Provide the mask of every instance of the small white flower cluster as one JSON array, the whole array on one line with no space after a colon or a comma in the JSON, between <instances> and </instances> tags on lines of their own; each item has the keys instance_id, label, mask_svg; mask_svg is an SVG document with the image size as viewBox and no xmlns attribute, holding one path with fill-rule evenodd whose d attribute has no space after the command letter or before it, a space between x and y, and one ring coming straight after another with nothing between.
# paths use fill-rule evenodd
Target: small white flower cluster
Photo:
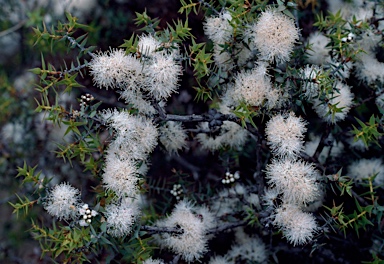
<instances>
[{"instance_id":1,"label":"small white flower cluster","mask_svg":"<svg viewBox=\"0 0 384 264\"><path fill-rule=\"evenodd\" d=\"M87 93L86 95L81 95L80 100L80 107L83 108L87 106L87 104L88 106L90 102L94 100L94 97L90 94Z\"/></svg>"},{"instance_id":2,"label":"small white flower cluster","mask_svg":"<svg viewBox=\"0 0 384 264\"><path fill-rule=\"evenodd\" d=\"M314 234L318 229L314 218L311 214L305 213L301 210L308 204L321 199L321 194L319 181L320 175L313 165L305 162L298 158L299 153L303 150L303 138L306 131L305 123L301 118L295 117L292 113L287 116L279 115L274 117L267 123L266 132L268 143L271 147L273 152L276 156L271 163L267 165L266 176L268 183L271 187L265 194L263 198L265 204L274 210L272 217L274 219L273 223L281 230L287 238L294 246L303 244L311 240ZM281 197L283 203L278 205L277 197ZM301 221L295 221L296 218Z\"/></svg>"},{"instance_id":3,"label":"small white flower cluster","mask_svg":"<svg viewBox=\"0 0 384 264\"><path fill-rule=\"evenodd\" d=\"M240 179L240 175L239 171L237 171L233 174L229 172L226 172L225 177L226 178L222 179L222 183L224 184L228 184L233 183L237 180Z\"/></svg>"},{"instance_id":4,"label":"small white flower cluster","mask_svg":"<svg viewBox=\"0 0 384 264\"><path fill-rule=\"evenodd\" d=\"M89 64L91 74L96 85L102 88L120 88L121 97L134 106L140 112L145 114L152 115L156 113L156 111L148 99L148 95L158 101L164 100L170 97L172 93L177 92L179 76L182 74L182 67L176 60L179 53L179 49L176 45L172 46L168 49L161 49L162 43L150 35L142 35L138 43L136 56L130 55L125 55L124 51L120 49L111 50L108 52L96 54Z\"/></svg>"},{"instance_id":5,"label":"small white flower cluster","mask_svg":"<svg viewBox=\"0 0 384 264\"><path fill-rule=\"evenodd\" d=\"M83 218L79 221L79 225L82 226L90 226L88 225L92 222L92 218L98 215L98 214L99 213L94 210L89 209L89 205L87 204L82 204L84 205L80 206L78 210L80 215Z\"/></svg>"},{"instance_id":6,"label":"small white flower cluster","mask_svg":"<svg viewBox=\"0 0 384 264\"><path fill-rule=\"evenodd\" d=\"M173 188L170 192L173 196L175 196L176 199L179 200L181 199L181 195L183 194L183 189L181 185L182 184L175 184L174 183Z\"/></svg>"},{"instance_id":7,"label":"small white flower cluster","mask_svg":"<svg viewBox=\"0 0 384 264\"><path fill-rule=\"evenodd\" d=\"M240 105L241 103L245 103L250 106L257 107L264 107L270 110L281 106L284 102L284 98L281 91L277 88L273 87L270 78L267 73L268 64L264 62L257 62L256 67L249 71L244 70L236 75L234 85L228 85L222 98L222 108L233 109Z\"/></svg>"},{"instance_id":8,"label":"small white flower cluster","mask_svg":"<svg viewBox=\"0 0 384 264\"><path fill-rule=\"evenodd\" d=\"M356 35L351 32L345 37L341 38L341 41L344 42L350 42L354 41L354 40L356 36Z\"/></svg>"},{"instance_id":9,"label":"small white flower cluster","mask_svg":"<svg viewBox=\"0 0 384 264\"><path fill-rule=\"evenodd\" d=\"M215 217L204 207L197 207L193 206L187 201L183 200L178 203L169 217L165 219L157 221L157 227L178 228L182 230L182 234L177 234L163 233L155 237L160 246L170 248L175 254L180 254L183 259L188 262L191 262L195 260L199 260L207 250L207 240L206 231L213 227L215 223Z\"/></svg>"}]
</instances>

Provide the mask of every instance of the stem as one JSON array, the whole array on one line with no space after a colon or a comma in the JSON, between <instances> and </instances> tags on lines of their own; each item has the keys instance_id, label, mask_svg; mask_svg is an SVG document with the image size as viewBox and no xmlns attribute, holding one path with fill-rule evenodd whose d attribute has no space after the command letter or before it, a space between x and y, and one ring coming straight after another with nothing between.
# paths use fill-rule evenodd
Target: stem
<instances>
[{"instance_id":1,"label":"stem","mask_svg":"<svg viewBox=\"0 0 384 264\"><path fill-rule=\"evenodd\" d=\"M26 22L26 20L23 20L21 21L17 24L13 26L12 27L0 32L0 38L15 31L16 31L22 27Z\"/></svg>"},{"instance_id":2,"label":"stem","mask_svg":"<svg viewBox=\"0 0 384 264\"><path fill-rule=\"evenodd\" d=\"M243 221L236 222L234 223L230 223L222 226L218 226L214 228L209 229L206 233L207 235L210 234L215 234L226 230L235 228L241 226L243 226L247 224L247 222L243 220Z\"/></svg>"}]
</instances>

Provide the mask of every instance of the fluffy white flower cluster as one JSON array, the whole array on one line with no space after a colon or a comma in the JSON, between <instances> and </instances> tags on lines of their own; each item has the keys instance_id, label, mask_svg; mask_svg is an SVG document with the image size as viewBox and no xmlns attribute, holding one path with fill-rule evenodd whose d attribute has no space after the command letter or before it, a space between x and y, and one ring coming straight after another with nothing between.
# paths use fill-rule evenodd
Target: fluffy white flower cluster
<instances>
[{"instance_id":1,"label":"fluffy white flower cluster","mask_svg":"<svg viewBox=\"0 0 384 264\"><path fill-rule=\"evenodd\" d=\"M268 257L268 252L266 246L260 238L256 236L254 237L249 236L244 232L243 228L237 228L235 234L235 242L232 246L228 253L226 254L226 258L233 261L231 263L236 263L240 260L247 262L255 263L267 263Z\"/></svg>"},{"instance_id":2,"label":"fluffy white flower cluster","mask_svg":"<svg viewBox=\"0 0 384 264\"><path fill-rule=\"evenodd\" d=\"M214 60L219 67L225 70L228 70L233 67L233 61L229 52L224 50L223 46L227 43L230 43L232 38L232 33L233 29L230 23L232 20L232 15L228 11L220 13L218 17L211 17L207 18L204 24L204 31L208 38L212 40L214 45Z\"/></svg>"},{"instance_id":3,"label":"fluffy white flower cluster","mask_svg":"<svg viewBox=\"0 0 384 264\"><path fill-rule=\"evenodd\" d=\"M334 88L332 92L326 95L327 102L321 101L320 99L316 98L312 101L314 109L320 118L329 123L335 123L339 121L344 120L347 115L353 104L354 95L351 91L350 87L343 83L339 81L337 81ZM336 107L337 109L332 108Z\"/></svg>"},{"instance_id":4,"label":"fluffy white flower cluster","mask_svg":"<svg viewBox=\"0 0 384 264\"><path fill-rule=\"evenodd\" d=\"M145 168L145 162L149 153L153 150L157 143L158 132L156 127L147 119L140 117L131 115L127 112L114 110L107 110L99 114L113 130L115 135L113 141L110 143L105 160L105 164L103 176L103 183L106 189L113 191L116 195L117 200L106 206L106 213L105 213L108 231L112 235L117 237L126 235L130 233L134 221L139 213L138 207L136 201L138 197L138 184L139 178Z\"/></svg>"},{"instance_id":5,"label":"fluffy white flower cluster","mask_svg":"<svg viewBox=\"0 0 384 264\"><path fill-rule=\"evenodd\" d=\"M282 198L286 203L298 204L302 205L312 201L319 197L319 185L317 182L320 176L313 166L303 161L287 158L282 158L278 159L274 159L271 164L268 165L266 173L267 175L268 183L284 196Z\"/></svg>"},{"instance_id":6,"label":"fluffy white flower cluster","mask_svg":"<svg viewBox=\"0 0 384 264\"><path fill-rule=\"evenodd\" d=\"M303 142L304 134L307 130L306 127L306 123L301 117L297 117L292 113L288 113L290 114L284 115L280 114L273 117L267 122L265 131L267 136L267 141L270 146L274 155L283 156L293 157L297 156L303 148Z\"/></svg>"},{"instance_id":7,"label":"fluffy white flower cluster","mask_svg":"<svg viewBox=\"0 0 384 264\"><path fill-rule=\"evenodd\" d=\"M159 128L159 139L167 151L171 154L175 154L178 150L185 149L187 146L187 137L188 137L184 130L181 122L168 121Z\"/></svg>"},{"instance_id":8,"label":"fluffy white flower cluster","mask_svg":"<svg viewBox=\"0 0 384 264\"><path fill-rule=\"evenodd\" d=\"M162 264L166 263L164 261L159 259L155 259L149 258L150 259L145 259L147 260L143 261L143 264Z\"/></svg>"},{"instance_id":9,"label":"fluffy white flower cluster","mask_svg":"<svg viewBox=\"0 0 384 264\"><path fill-rule=\"evenodd\" d=\"M215 151L223 147L224 146L228 146L232 148L238 148L242 147L245 143L247 139L249 134L247 130L243 128L239 125L233 122L229 121L224 121L216 135L213 134L209 135L206 133L200 133L196 135L197 140L200 142L203 148L208 150ZM200 123L200 126L203 131L209 131L209 126L208 122Z\"/></svg>"},{"instance_id":10,"label":"fluffy white flower cluster","mask_svg":"<svg viewBox=\"0 0 384 264\"><path fill-rule=\"evenodd\" d=\"M354 95L351 91L351 88L338 79L335 83L332 91L320 90L322 78L326 79L326 74L320 67L313 65L308 65L300 72L305 81L302 88L305 97L313 104L313 108L320 118L329 123L335 123L339 121L344 120L351 107L353 104ZM319 99L324 95L326 99Z\"/></svg>"},{"instance_id":11,"label":"fluffy white flower cluster","mask_svg":"<svg viewBox=\"0 0 384 264\"><path fill-rule=\"evenodd\" d=\"M312 214L303 212L299 206L289 203L285 203L275 210L274 219L273 223L281 229L283 233L287 240L295 246L304 244L312 240L314 234L318 228L315 219Z\"/></svg>"},{"instance_id":12,"label":"fluffy white flower cluster","mask_svg":"<svg viewBox=\"0 0 384 264\"><path fill-rule=\"evenodd\" d=\"M58 218L60 220L73 220L77 218L78 214L78 207L80 203L80 191L67 183L62 183L57 185L51 189L43 204L45 209L51 215Z\"/></svg>"},{"instance_id":13,"label":"fluffy white flower cluster","mask_svg":"<svg viewBox=\"0 0 384 264\"><path fill-rule=\"evenodd\" d=\"M276 157L272 160L271 164L267 165L266 177L271 188L267 190L263 199L265 205L275 210L272 216L274 225L281 229L289 241L295 245L300 245L310 241L317 229L317 226L313 216L302 211L307 204L318 200L322 200L321 196L320 175L314 166L303 161L298 158L299 153L303 150L303 138L306 131L305 123L302 119L290 114L288 116L278 115L272 118L268 121L266 129L267 141ZM284 202L277 207L279 197Z\"/></svg>"},{"instance_id":14,"label":"fluffy white flower cluster","mask_svg":"<svg viewBox=\"0 0 384 264\"><path fill-rule=\"evenodd\" d=\"M260 63L256 67L250 71L242 71L236 76L234 85L232 89L227 89L226 94L223 96L233 101L234 102L230 104L237 106L243 101L247 104L253 106L263 106L266 100L274 97L269 95L273 92L272 84L268 75L266 75L266 64Z\"/></svg>"},{"instance_id":15,"label":"fluffy white flower cluster","mask_svg":"<svg viewBox=\"0 0 384 264\"><path fill-rule=\"evenodd\" d=\"M123 198L122 201L110 204L105 207L106 212L105 212L107 231L111 235L117 237L121 237L129 234L132 230L132 226L139 215L140 211L137 204L137 200L129 198Z\"/></svg>"},{"instance_id":16,"label":"fluffy white flower cluster","mask_svg":"<svg viewBox=\"0 0 384 264\"><path fill-rule=\"evenodd\" d=\"M112 49L107 52L95 54L89 65L91 74L96 85L102 88L119 88L122 97L130 104L137 108L139 112L150 115L156 112L147 97L151 97L159 101L167 99L172 93L177 91L179 77L182 73L182 67L176 60L179 53L177 46L173 46L169 49L160 49L163 44L152 36L144 35L140 37L137 48L137 56L130 55L126 55L124 51L120 49Z\"/></svg>"},{"instance_id":17,"label":"fluffy white flower cluster","mask_svg":"<svg viewBox=\"0 0 384 264\"><path fill-rule=\"evenodd\" d=\"M255 44L260 53L261 58L268 61L284 62L289 60L295 43L299 38L299 30L297 29L293 20L287 16L280 12L272 10L267 10L262 13L258 20L253 27L253 35Z\"/></svg>"},{"instance_id":18,"label":"fluffy white flower cluster","mask_svg":"<svg viewBox=\"0 0 384 264\"><path fill-rule=\"evenodd\" d=\"M348 176L351 176L355 181L360 182L364 179L366 179L375 175L376 176L373 182L375 186L382 186L384 183L384 166L383 162L381 158L374 158L372 159L361 159L354 162L348 166Z\"/></svg>"},{"instance_id":19,"label":"fluffy white flower cluster","mask_svg":"<svg viewBox=\"0 0 384 264\"><path fill-rule=\"evenodd\" d=\"M159 246L170 248L175 253L181 255L183 259L189 262L200 259L207 250L207 240L206 231L214 226L215 220L212 214L204 207L197 207L193 206L187 201L183 200L178 203L169 217L165 219L160 220L156 223L158 227L177 228L183 231L182 234L175 234L163 233L157 236L156 236Z\"/></svg>"}]
</instances>

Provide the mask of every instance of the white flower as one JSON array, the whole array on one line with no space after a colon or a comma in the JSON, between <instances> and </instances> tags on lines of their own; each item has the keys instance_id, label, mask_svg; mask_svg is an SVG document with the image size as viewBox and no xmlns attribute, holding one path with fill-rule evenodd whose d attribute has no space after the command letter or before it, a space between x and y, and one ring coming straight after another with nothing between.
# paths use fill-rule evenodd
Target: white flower
<instances>
[{"instance_id":1,"label":"white flower","mask_svg":"<svg viewBox=\"0 0 384 264\"><path fill-rule=\"evenodd\" d=\"M158 100L166 99L174 92L178 89L178 83L179 77L182 73L182 69L181 65L174 60L173 56L165 56L161 54L156 54L151 61L150 65L145 68L146 73L146 77L148 82L147 86L145 87L154 98Z\"/></svg>"},{"instance_id":2,"label":"white flower","mask_svg":"<svg viewBox=\"0 0 384 264\"><path fill-rule=\"evenodd\" d=\"M375 178L373 183L377 186L382 185L384 184L384 165L381 158L374 158L372 159L361 159L357 161L354 162L348 166L348 176L350 176L358 182L359 182L363 179L366 179L372 176L377 174L376 178Z\"/></svg>"},{"instance_id":3,"label":"white flower","mask_svg":"<svg viewBox=\"0 0 384 264\"><path fill-rule=\"evenodd\" d=\"M224 121L221 127L218 135L214 136L210 136L205 133L200 133L196 135L197 140L201 143L203 148L213 151L217 150L224 146L228 146L234 148L238 148L242 147L245 143L248 136L248 131L243 128L239 125L233 122L229 121ZM201 128L205 130L209 129L208 122L203 122L205 123L200 124Z\"/></svg>"},{"instance_id":4,"label":"white flower","mask_svg":"<svg viewBox=\"0 0 384 264\"><path fill-rule=\"evenodd\" d=\"M150 258L142 262L142 264L165 264L163 260L158 259L154 259Z\"/></svg>"},{"instance_id":5,"label":"white flower","mask_svg":"<svg viewBox=\"0 0 384 264\"><path fill-rule=\"evenodd\" d=\"M111 155L109 151L105 162L106 164L104 169L103 178L103 183L106 189L114 191L118 197L135 197L138 193L138 187L137 185L139 180L138 175L137 163L135 161L128 159L120 159L115 155Z\"/></svg>"},{"instance_id":6,"label":"white flower","mask_svg":"<svg viewBox=\"0 0 384 264\"><path fill-rule=\"evenodd\" d=\"M261 58L270 61L276 60L278 62L288 61L289 59L295 43L299 38L299 31L296 27L294 21L287 16L279 12L270 10L267 10L262 13L257 22L253 27L254 43L261 54Z\"/></svg>"},{"instance_id":7,"label":"white flower","mask_svg":"<svg viewBox=\"0 0 384 264\"><path fill-rule=\"evenodd\" d=\"M213 54L214 60L217 66L223 71L229 71L232 67L233 69L234 65L233 61L229 52L224 50L224 48L217 44L214 44L213 50Z\"/></svg>"},{"instance_id":8,"label":"white flower","mask_svg":"<svg viewBox=\"0 0 384 264\"><path fill-rule=\"evenodd\" d=\"M160 227L179 228L184 232L181 234L176 234L162 233L157 239L161 246L169 247L171 249L177 254L181 255L183 259L189 262L199 259L207 250L207 237L205 233L208 228L213 225L213 216L205 209L198 210L196 214L195 208L189 203L185 201L180 201L175 207L171 215L166 219L158 221L157 224Z\"/></svg>"},{"instance_id":9,"label":"white flower","mask_svg":"<svg viewBox=\"0 0 384 264\"><path fill-rule=\"evenodd\" d=\"M376 98L375 102L378 107L382 109L384 109L384 93L380 95Z\"/></svg>"},{"instance_id":10,"label":"white flower","mask_svg":"<svg viewBox=\"0 0 384 264\"><path fill-rule=\"evenodd\" d=\"M120 92L121 96L121 98L125 99L126 103L131 105L139 111L137 112L147 115L152 116L157 113L156 109L154 108L148 100L144 99L144 97L143 93L139 90L124 89L124 90Z\"/></svg>"},{"instance_id":11,"label":"white flower","mask_svg":"<svg viewBox=\"0 0 384 264\"><path fill-rule=\"evenodd\" d=\"M358 60L355 64L357 73L357 77L361 80L365 81L369 84L373 83L376 81L378 81L382 83L384 82L384 63L377 60L376 55L374 52L369 52L367 53L362 53L358 55Z\"/></svg>"},{"instance_id":12,"label":"white flower","mask_svg":"<svg viewBox=\"0 0 384 264\"><path fill-rule=\"evenodd\" d=\"M126 56L125 53L122 49L110 49L112 50L103 53L95 54L94 58L90 61L88 65L90 68L90 73L93 77L95 84L101 88L124 88L126 85L132 89L136 89L136 88L140 82L139 80L142 67L140 62L136 59L130 55Z\"/></svg>"},{"instance_id":13,"label":"white flower","mask_svg":"<svg viewBox=\"0 0 384 264\"><path fill-rule=\"evenodd\" d=\"M274 215L274 225L278 226L282 231L287 240L295 246L298 245L302 245L312 240L314 234L318 229L315 219L312 214L308 213L302 212L298 206L291 204L287 203L276 209Z\"/></svg>"},{"instance_id":14,"label":"white flower","mask_svg":"<svg viewBox=\"0 0 384 264\"><path fill-rule=\"evenodd\" d=\"M280 193L280 188L269 188L264 191L264 196L262 197L263 203L264 206L271 207L275 207L275 205L277 202L278 196Z\"/></svg>"},{"instance_id":15,"label":"white flower","mask_svg":"<svg viewBox=\"0 0 384 264\"><path fill-rule=\"evenodd\" d=\"M233 98L238 105L242 101L252 106L262 106L265 100L268 93L272 88L272 85L270 79L266 74L266 66L261 63L251 71L242 71L236 76L234 88L233 90L229 90L229 96L233 97Z\"/></svg>"},{"instance_id":16,"label":"white flower","mask_svg":"<svg viewBox=\"0 0 384 264\"><path fill-rule=\"evenodd\" d=\"M346 85L339 81L338 81L333 92L327 95L328 103L323 102L316 98L313 102L313 107L317 114L321 118L329 123L335 123L339 121L344 120L352 105L354 96L350 91L350 87ZM336 106L339 110L339 112L333 111L335 110L329 107L332 106Z\"/></svg>"},{"instance_id":17,"label":"white flower","mask_svg":"<svg viewBox=\"0 0 384 264\"><path fill-rule=\"evenodd\" d=\"M322 71L318 66L312 65L306 65L306 67L305 68L301 70L302 78L305 79L302 89L306 98L311 99L318 96L319 90L319 84L318 77L322 72Z\"/></svg>"},{"instance_id":18,"label":"white flower","mask_svg":"<svg viewBox=\"0 0 384 264\"><path fill-rule=\"evenodd\" d=\"M142 35L139 37L138 46L137 44L138 51L146 56L150 56L153 55L154 52L161 47L161 42L156 39L151 35Z\"/></svg>"},{"instance_id":19,"label":"white flower","mask_svg":"<svg viewBox=\"0 0 384 264\"><path fill-rule=\"evenodd\" d=\"M212 17L206 18L206 22L204 24L204 31L208 38L212 40L215 44L223 44L230 41L232 36L232 27L229 22L233 19L230 13L226 11L227 12L220 13L219 17Z\"/></svg>"},{"instance_id":20,"label":"white flower","mask_svg":"<svg viewBox=\"0 0 384 264\"><path fill-rule=\"evenodd\" d=\"M187 139L187 135L184 130L181 122L168 121L163 125L159 128L159 132L160 136L159 137L160 141L164 146L169 153L174 154L179 150L186 148L187 144L186 139Z\"/></svg>"},{"instance_id":21,"label":"white flower","mask_svg":"<svg viewBox=\"0 0 384 264\"><path fill-rule=\"evenodd\" d=\"M114 152L120 159L141 160L145 160L147 156L154 148L157 144L157 138L158 134L157 129L150 120L132 115L124 111L120 112L116 110L112 111L108 110L101 113L101 117L109 123L112 128L117 132L114 140L109 147L108 152Z\"/></svg>"},{"instance_id":22,"label":"white flower","mask_svg":"<svg viewBox=\"0 0 384 264\"><path fill-rule=\"evenodd\" d=\"M311 49L307 50L308 58L308 62L314 64L318 65L322 65L330 61L330 55L329 57L330 48L328 47L327 46L330 41L331 40L320 32L316 31L309 36L308 41L310 45L311 43Z\"/></svg>"},{"instance_id":23,"label":"white flower","mask_svg":"<svg viewBox=\"0 0 384 264\"><path fill-rule=\"evenodd\" d=\"M303 148L303 142L304 134L307 130L305 126L306 122L300 117L296 117L292 112L288 115L282 115L280 114L272 118L267 122L265 131L267 136L267 140L272 150L275 155L293 157L298 155Z\"/></svg>"},{"instance_id":24,"label":"white flower","mask_svg":"<svg viewBox=\"0 0 384 264\"><path fill-rule=\"evenodd\" d=\"M228 257L222 256L216 256L211 258L208 264L230 264L233 263L228 260Z\"/></svg>"},{"instance_id":25,"label":"white flower","mask_svg":"<svg viewBox=\"0 0 384 264\"><path fill-rule=\"evenodd\" d=\"M77 216L78 211L76 206L79 204L80 196L80 191L67 183L61 183L60 185L56 185L49 193L44 203L44 207L50 215L57 217L60 221L62 219L66 220L73 219Z\"/></svg>"},{"instance_id":26,"label":"white flower","mask_svg":"<svg viewBox=\"0 0 384 264\"><path fill-rule=\"evenodd\" d=\"M285 158L286 159L274 159L271 164L267 165L266 176L268 183L278 190L283 196L284 201L301 205L312 201L319 197L319 185L317 181L320 176L319 172L312 165L300 160L297 161Z\"/></svg>"},{"instance_id":27,"label":"white flower","mask_svg":"<svg viewBox=\"0 0 384 264\"><path fill-rule=\"evenodd\" d=\"M235 239L236 243L233 245L227 254L228 258L233 262L240 259L244 261L255 263L266 263L268 259L268 255L267 252L266 247L262 240L258 236L252 237L245 233L243 228L237 228L235 234Z\"/></svg>"},{"instance_id":28,"label":"white flower","mask_svg":"<svg viewBox=\"0 0 384 264\"><path fill-rule=\"evenodd\" d=\"M106 218L107 232L111 235L115 237L121 237L131 233L133 224L140 213L136 203L133 199L129 199L125 198L127 199L123 199L121 203L113 203L106 206L105 211L106 209L105 216Z\"/></svg>"}]
</instances>

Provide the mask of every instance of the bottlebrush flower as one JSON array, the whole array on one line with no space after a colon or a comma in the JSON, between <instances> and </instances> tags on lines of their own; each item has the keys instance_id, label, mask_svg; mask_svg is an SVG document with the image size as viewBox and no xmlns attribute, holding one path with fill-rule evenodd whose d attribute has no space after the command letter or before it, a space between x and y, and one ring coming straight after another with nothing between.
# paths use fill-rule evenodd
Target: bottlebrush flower
<instances>
[{"instance_id":1,"label":"bottlebrush flower","mask_svg":"<svg viewBox=\"0 0 384 264\"><path fill-rule=\"evenodd\" d=\"M229 22L232 20L232 15L228 12L223 12L217 17L211 17L207 18L205 23L204 24L204 31L208 38L212 40L215 44L223 44L230 41L232 36L232 27Z\"/></svg>"},{"instance_id":2,"label":"bottlebrush flower","mask_svg":"<svg viewBox=\"0 0 384 264\"><path fill-rule=\"evenodd\" d=\"M378 186L384 184L384 165L381 159L379 158L375 158L371 159L361 159L357 161L354 162L348 166L348 175L350 176L358 182L362 182L360 181L365 178L365 179L374 175L376 175L376 178L374 180L374 185Z\"/></svg>"},{"instance_id":3,"label":"bottlebrush flower","mask_svg":"<svg viewBox=\"0 0 384 264\"><path fill-rule=\"evenodd\" d=\"M113 152L120 156L120 159L145 160L147 156L154 148L157 144L157 139L158 133L157 129L150 120L132 115L123 111L120 112L116 110L107 110L101 113L101 117L116 131L116 135L109 147L109 152Z\"/></svg>"},{"instance_id":4,"label":"bottlebrush flower","mask_svg":"<svg viewBox=\"0 0 384 264\"><path fill-rule=\"evenodd\" d=\"M157 237L158 243L162 246L171 248L176 254L180 254L185 261L189 262L200 259L207 250L207 237L205 234L206 230L213 225L213 218L207 210L196 212L194 207L189 203L185 201L180 201L176 206L171 215L166 219L158 221L157 224L160 227L174 228L178 227L184 232L181 234L175 234L163 233Z\"/></svg>"},{"instance_id":5,"label":"bottlebrush flower","mask_svg":"<svg viewBox=\"0 0 384 264\"><path fill-rule=\"evenodd\" d=\"M171 154L175 154L179 150L185 148L187 144L186 142L187 136L182 126L182 122L167 121L164 125L159 128L159 132L160 136L159 137L160 141L164 146L167 151Z\"/></svg>"},{"instance_id":6,"label":"bottlebrush flower","mask_svg":"<svg viewBox=\"0 0 384 264\"><path fill-rule=\"evenodd\" d=\"M316 98L313 102L313 107L317 114L325 121L329 123L335 123L339 121L344 120L352 105L354 96L350 91L350 87L346 85L339 81L338 81L333 92L327 95L328 102L323 102ZM336 111L329 106L335 106L339 109Z\"/></svg>"},{"instance_id":7,"label":"bottlebrush flower","mask_svg":"<svg viewBox=\"0 0 384 264\"><path fill-rule=\"evenodd\" d=\"M101 88L123 88L126 86L130 87L131 89L135 89L141 83L140 79L140 75L142 67L141 63L137 59L130 55L125 55L125 52L121 49L110 49L112 50L103 53L95 54L94 58L90 61L88 65L90 69L90 74L92 75L94 83Z\"/></svg>"},{"instance_id":8,"label":"bottlebrush flower","mask_svg":"<svg viewBox=\"0 0 384 264\"><path fill-rule=\"evenodd\" d=\"M281 159L274 159L271 164L267 165L266 176L268 183L281 193L283 194L283 200L292 203L301 205L312 201L319 197L319 185L317 181L320 177L319 173L312 165L300 160L293 160L286 158Z\"/></svg>"},{"instance_id":9,"label":"bottlebrush flower","mask_svg":"<svg viewBox=\"0 0 384 264\"><path fill-rule=\"evenodd\" d=\"M174 92L178 89L178 84L179 76L182 75L182 69L181 65L174 60L173 56L167 56L160 54L156 54L152 59L149 66L145 67L145 75L148 83L145 88L155 99L159 100L166 99Z\"/></svg>"},{"instance_id":10,"label":"bottlebrush flower","mask_svg":"<svg viewBox=\"0 0 384 264\"><path fill-rule=\"evenodd\" d=\"M267 123L265 132L266 132L268 144L271 148L273 153L280 156L288 156L293 157L298 155L303 148L303 142L304 134L307 130L305 126L306 122L300 117L296 117L293 113L286 115L282 115L280 114L270 119Z\"/></svg>"},{"instance_id":11,"label":"bottlebrush flower","mask_svg":"<svg viewBox=\"0 0 384 264\"><path fill-rule=\"evenodd\" d=\"M60 185L56 185L49 193L44 203L44 207L50 215L57 217L60 221L62 219L67 220L76 218L78 211L77 207L79 203L80 199L80 191L67 183L61 183Z\"/></svg>"},{"instance_id":12,"label":"bottlebrush flower","mask_svg":"<svg viewBox=\"0 0 384 264\"><path fill-rule=\"evenodd\" d=\"M121 237L131 233L133 224L140 213L138 207L136 203L133 199L129 198L124 198L121 203L113 203L106 206L105 211L106 209L105 215L107 228L107 232L111 235L115 237Z\"/></svg>"},{"instance_id":13,"label":"bottlebrush flower","mask_svg":"<svg viewBox=\"0 0 384 264\"><path fill-rule=\"evenodd\" d=\"M259 51L262 59L270 61L276 60L278 62L284 62L289 60L295 43L299 38L299 31L296 27L294 21L287 16L279 12L271 10L267 10L262 13L257 22L253 27L254 40L256 47Z\"/></svg>"},{"instance_id":14,"label":"bottlebrush flower","mask_svg":"<svg viewBox=\"0 0 384 264\"><path fill-rule=\"evenodd\" d=\"M274 217L274 224L279 227L282 231L287 240L295 246L298 245L302 245L312 240L314 234L318 229L315 219L312 214L301 211L299 207L292 204L286 203L280 207L275 210Z\"/></svg>"},{"instance_id":15,"label":"bottlebrush flower","mask_svg":"<svg viewBox=\"0 0 384 264\"><path fill-rule=\"evenodd\" d=\"M309 36L308 41L311 46L310 50L305 51L308 55L308 62L314 64L318 65L322 65L330 61L330 59L329 55L330 49L327 45L331 40L320 32L316 31Z\"/></svg>"},{"instance_id":16,"label":"bottlebrush flower","mask_svg":"<svg viewBox=\"0 0 384 264\"><path fill-rule=\"evenodd\" d=\"M103 183L106 189L114 191L118 197L136 197L138 193L138 171L136 162L132 160L128 159L119 159L118 156L109 153L106 158L103 176Z\"/></svg>"},{"instance_id":17,"label":"bottlebrush flower","mask_svg":"<svg viewBox=\"0 0 384 264\"><path fill-rule=\"evenodd\" d=\"M249 71L243 71L239 73L236 77L235 82L233 89L228 90L229 94L233 99L238 104L242 101L252 106L262 106L265 100L268 93L272 88L272 85L270 79L266 73L267 69L265 64L260 63L253 70Z\"/></svg>"}]
</instances>

